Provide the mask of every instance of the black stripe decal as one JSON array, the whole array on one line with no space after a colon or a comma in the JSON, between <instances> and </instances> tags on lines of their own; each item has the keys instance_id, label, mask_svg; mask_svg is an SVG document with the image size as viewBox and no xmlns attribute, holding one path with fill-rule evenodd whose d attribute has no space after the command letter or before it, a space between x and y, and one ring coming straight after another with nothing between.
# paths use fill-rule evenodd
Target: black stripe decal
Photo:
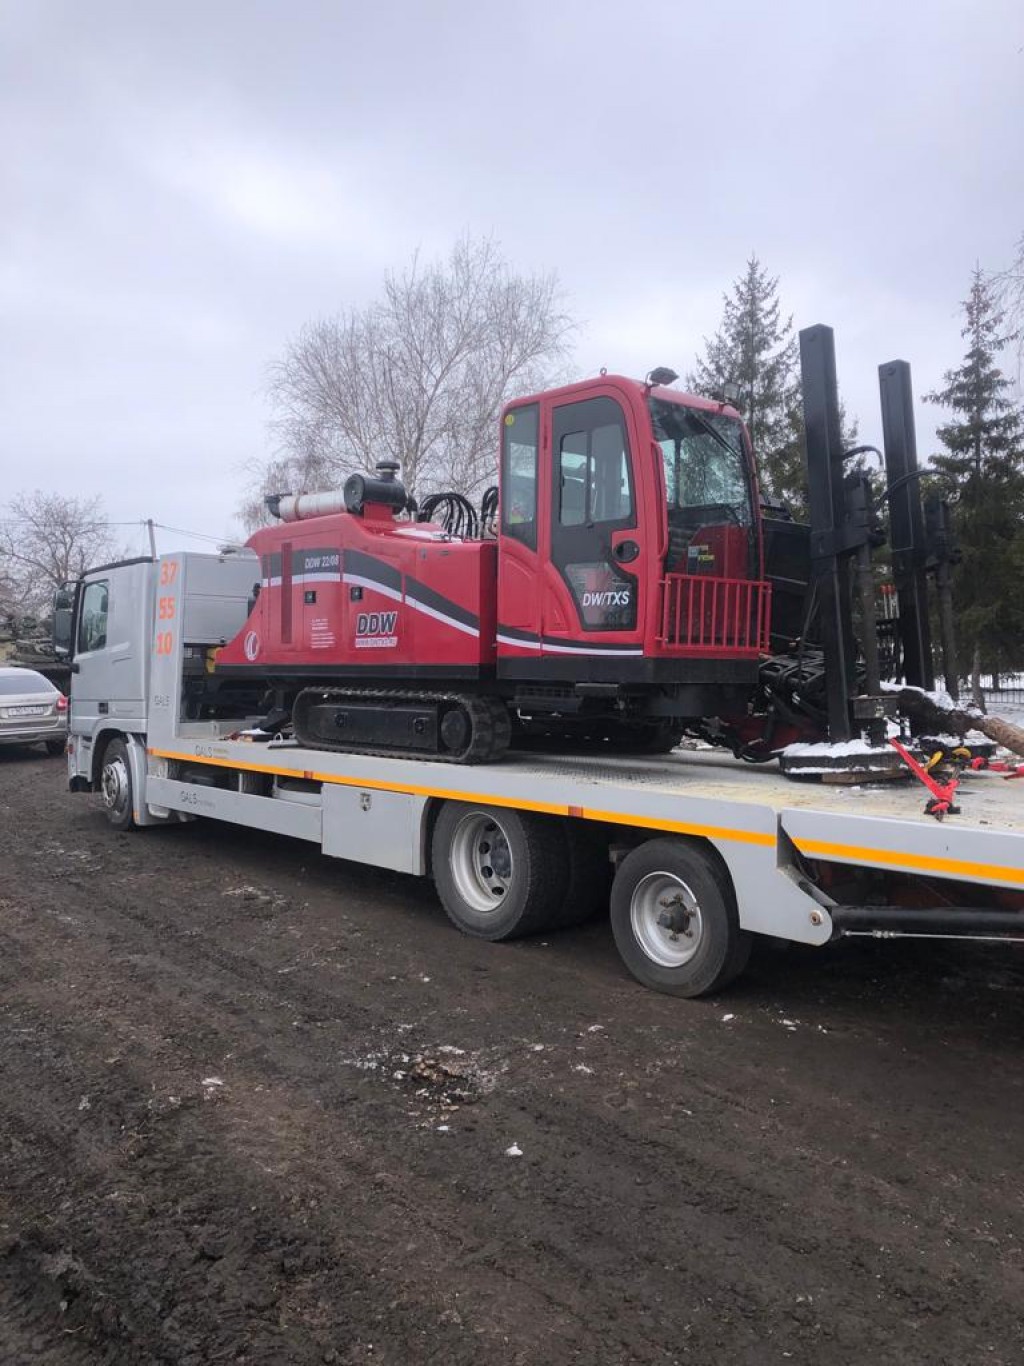
<instances>
[{"instance_id":1,"label":"black stripe decal","mask_svg":"<svg viewBox=\"0 0 1024 1366\"><path fill-rule=\"evenodd\" d=\"M411 576L407 575L405 579L405 595L407 599L425 606L466 626L479 629L479 617Z\"/></svg>"},{"instance_id":2,"label":"black stripe decal","mask_svg":"<svg viewBox=\"0 0 1024 1366\"><path fill-rule=\"evenodd\" d=\"M400 571L391 563L357 550L346 549L344 553L344 572L355 574L362 578L375 582L398 593L402 592L402 577Z\"/></svg>"},{"instance_id":3,"label":"black stripe decal","mask_svg":"<svg viewBox=\"0 0 1024 1366\"><path fill-rule=\"evenodd\" d=\"M497 628L498 634L510 637L528 644L535 644L539 643L540 638L538 634L515 628L507 627L499 624Z\"/></svg>"}]
</instances>

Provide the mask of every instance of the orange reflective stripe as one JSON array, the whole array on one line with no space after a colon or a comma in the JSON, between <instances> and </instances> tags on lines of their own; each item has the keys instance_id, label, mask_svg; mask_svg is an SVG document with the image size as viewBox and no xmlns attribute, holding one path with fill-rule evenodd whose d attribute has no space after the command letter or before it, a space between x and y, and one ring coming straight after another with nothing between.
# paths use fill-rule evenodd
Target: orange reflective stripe
<instances>
[{"instance_id":1,"label":"orange reflective stripe","mask_svg":"<svg viewBox=\"0 0 1024 1366\"><path fill-rule=\"evenodd\" d=\"M807 839L794 839L794 843L801 852L810 855L817 855L839 861L852 861L942 873L969 880L981 878L1024 886L1024 869L957 859L939 857Z\"/></svg>"},{"instance_id":2,"label":"orange reflective stripe","mask_svg":"<svg viewBox=\"0 0 1024 1366\"><path fill-rule=\"evenodd\" d=\"M586 820L696 835L711 839L720 839L771 847L776 845L774 834L650 817L642 815L586 808L566 803L540 802L491 794L476 793L381 780L351 777L222 758L203 756L151 748L147 752L155 757L261 773L299 778L330 784L456 801L475 801L495 806L561 816L574 816Z\"/></svg>"}]
</instances>

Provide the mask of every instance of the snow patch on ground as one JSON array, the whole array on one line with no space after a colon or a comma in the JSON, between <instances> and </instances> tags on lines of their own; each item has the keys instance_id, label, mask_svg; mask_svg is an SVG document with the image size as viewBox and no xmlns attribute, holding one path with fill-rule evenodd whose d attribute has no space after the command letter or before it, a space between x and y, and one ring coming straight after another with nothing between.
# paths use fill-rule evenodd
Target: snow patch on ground
<instances>
[{"instance_id":1,"label":"snow patch on ground","mask_svg":"<svg viewBox=\"0 0 1024 1366\"><path fill-rule=\"evenodd\" d=\"M883 756L888 760L889 752L887 747L880 748L861 738L842 742L833 743L823 742L797 742L785 747L780 753L788 757L803 757L836 758L855 756Z\"/></svg>"}]
</instances>

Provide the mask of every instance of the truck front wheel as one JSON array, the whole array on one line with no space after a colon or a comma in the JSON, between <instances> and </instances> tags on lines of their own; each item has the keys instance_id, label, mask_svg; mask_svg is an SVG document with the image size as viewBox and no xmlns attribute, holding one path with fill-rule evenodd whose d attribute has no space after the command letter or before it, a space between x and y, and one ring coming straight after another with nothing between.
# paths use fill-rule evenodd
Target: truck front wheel
<instances>
[{"instance_id":1,"label":"truck front wheel","mask_svg":"<svg viewBox=\"0 0 1024 1366\"><path fill-rule=\"evenodd\" d=\"M123 739L116 737L109 742L104 752L99 781L99 789L108 821L116 830L125 831L134 828L134 796L130 762L127 746Z\"/></svg>"},{"instance_id":2,"label":"truck front wheel","mask_svg":"<svg viewBox=\"0 0 1024 1366\"><path fill-rule=\"evenodd\" d=\"M612 887L611 918L616 945L627 967L641 983L658 991L684 997L698 997L720 989L744 970L750 950L751 936L740 929L733 890L727 874L712 851L683 838L651 839L632 851L620 864Z\"/></svg>"},{"instance_id":3,"label":"truck front wheel","mask_svg":"<svg viewBox=\"0 0 1024 1366\"><path fill-rule=\"evenodd\" d=\"M434 827L432 842L432 868L439 896L449 918L464 933L494 942L543 931L556 924L568 883L568 863L564 838L556 823L530 813L453 801L444 804Z\"/></svg>"}]
</instances>

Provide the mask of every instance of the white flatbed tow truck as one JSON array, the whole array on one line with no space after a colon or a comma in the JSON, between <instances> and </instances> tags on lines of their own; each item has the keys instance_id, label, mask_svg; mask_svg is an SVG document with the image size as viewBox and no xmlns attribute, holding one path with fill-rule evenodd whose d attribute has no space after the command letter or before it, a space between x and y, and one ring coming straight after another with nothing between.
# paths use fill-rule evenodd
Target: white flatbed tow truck
<instances>
[{"instance_id":1,"label":"white flatbed tow truck","mask_svg":"<svg viewBox=\"0 0 1024 1366\"><path fill-rule=\"evenodd\" d=\"M448 915L462 931L493 940L570 925L609 905L617 947L630 971L646 986L686 997L715 991L743 970L754 934L821 946L845 933L1024 940L1024 785L987 772L966 776L959 793L960 813L940 822L923 813L923 788L911 782L850 787L794 780L769 767L747 765L714 751L679 751L658 759L522 753L479 767L331 752L259 735L242 714L190 720L188 679L203 671L208 652L233 636L245 618L257 561L246 554L178 554L91 570L78 584L73 615L71 717L68 759L71 788L101 793L108 819L118 830L212 818L309 841L326 855L433 878Z\"/></svg>"}]
</instances>

